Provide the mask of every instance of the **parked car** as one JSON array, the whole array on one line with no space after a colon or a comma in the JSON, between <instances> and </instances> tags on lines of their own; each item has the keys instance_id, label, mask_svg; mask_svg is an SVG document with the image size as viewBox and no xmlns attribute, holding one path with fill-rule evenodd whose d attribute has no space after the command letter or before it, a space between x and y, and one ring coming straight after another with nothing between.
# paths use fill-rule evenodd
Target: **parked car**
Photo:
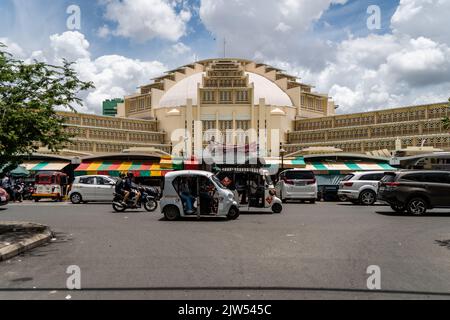
<instances>
[{"instance_id":1,"label":"parked car","mask_svg":"<svg viewBox=\"0 0 450 320\"><path fill-rule=\"evenodd\" d=\"M279 180L276 186L277 194L279 194L281 199L284 204L289 200L295 200L308 201L312 203L316 202L318 195L318 187L317 180L313 171L309 171L298 169L294 169L288 170L282 172L279 177Z\"/></svg>"},{"instance_id":2,"label":"parked car","mask_svg":"<svg viewBox=\"0 0 450 320\"><path fill-rule=\"evenodd\" d=\"M114 197L115 186L117 179L112 177L101 175L93 175L89 176L84 176L76 177L72 185L71 190L69 194L69 198L73 204L77 204L89 202L112 202Z\"/></svg>"},{"instance_id":3,"label":"parked car","mask_svg":"<svg viewBox=\"0 0 450 320\"><path fill-rule=\"evenodd\" d=\"M341 180L346 176L344 175L336 175L331 174L327 175L315 175L318 183L318 196L317 200L319 201L323 200L324 201L340 201L340 197L338 195Z\"/></svg>"},{"instance_id":4,"label":"parked car","mask_svg":"<svg viewBox=\"0 0 450 320\"><path fill-rule=\"evenodd\" d=\"M349 201L355 204L360 204L369 206L374 204L377 200L377 196L379 184L385 173L377 171L379 172L357 172L347 175L340 183L338 195L342 201L345 197Z\"/></svg>"},{"instance_id":5,"label":"parked car","mask_svg":"<svg viewBox=\"0 0 450 320\"><path fill-rule=\"evenodd\" d=\"M7 205L9 200L9 196L7 192L2 188L0 188L0 206L2 206Z\"/></svg>"},{"instance_id":6,"label":"parked car","mask_svg":"<svg viewBox=\"0 0 450 320\"><path fill-rule=\"evenodd\" d=\"M379 193L379 200L388 203L395 212L403 213L406 209L409 214L420 215L425 215L428 209L439 208L450 208L450 172L440 171L402 171L386 173L380 184Z\"/></svg>"}]
</instances>

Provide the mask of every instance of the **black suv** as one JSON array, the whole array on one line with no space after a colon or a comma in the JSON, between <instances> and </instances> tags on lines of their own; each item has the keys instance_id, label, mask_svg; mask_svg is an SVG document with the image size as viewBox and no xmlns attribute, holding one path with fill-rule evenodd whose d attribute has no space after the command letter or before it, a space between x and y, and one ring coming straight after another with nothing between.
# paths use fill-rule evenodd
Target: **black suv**
<instances>
[{"instance_id":1,"label":"black suv","mask_svg":"<svg viewBox=\"0 0 450 320\"><path fill-rule=\"evenodd\" d=\"M450 172L436 171L401 171L397 172L388 172L381 181L379 186L378 199L390 204L391 208L397 212L401 213L407 210L409 214L420 215L424 215L428 209L439 208L450 208Z\"/></svg>"}]
</instances>

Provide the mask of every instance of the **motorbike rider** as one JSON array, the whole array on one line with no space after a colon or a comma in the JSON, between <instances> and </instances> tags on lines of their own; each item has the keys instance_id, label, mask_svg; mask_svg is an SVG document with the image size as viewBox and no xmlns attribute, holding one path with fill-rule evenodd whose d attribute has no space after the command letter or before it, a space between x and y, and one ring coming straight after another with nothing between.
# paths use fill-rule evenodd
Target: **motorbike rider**
<instances>
[{"instance_id":1,"label":"motorbike rider","mask_svg":"<svg viewBox=\"0 0 450 320\"><path fill-rule=\"evenodd\" d=\"M134 207L137 207L141 196L141 194L139 191L137 186L134 182L134 177L133 173L129 172L125 180L124 187L125 190L129 192L128 198L123 200L126 204L129 197L130 196L134 197Z\"/></svg>"},{"instance_id":2,"label":"motorbike rider","mask_svg":"<svg viewBox=\"0 0 450 320\"><path fill-rule=\"evenodd\" d=\"M123 173L121 173L117 182L116 183L115 189L115 193L120 195L123 197L123 201L126 205L126 203L130 195L130 192L126 190L125 189L125 183L126 175Z\"/></svg>"}]
</instances>

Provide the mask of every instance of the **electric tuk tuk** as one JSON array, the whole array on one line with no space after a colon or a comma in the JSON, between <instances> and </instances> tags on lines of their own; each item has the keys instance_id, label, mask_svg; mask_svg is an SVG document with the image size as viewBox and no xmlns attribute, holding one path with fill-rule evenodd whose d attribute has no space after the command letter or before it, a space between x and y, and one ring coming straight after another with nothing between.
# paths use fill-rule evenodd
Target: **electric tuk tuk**
<instances>
[{"instance_id":1,"label":"electric tuk tuk","mask_svg":"<svg viewBox=\"0 0 450 320\"><path fill-rule=\"evenodd\" d=\"M69 183L67 174L60 172L41 172L35 176L35 191L32 195L32 197L36 203L42 199L52 199L55 201L62 201L66 195L68 189Z\"/></svg>"},{"instance_id":2,"label":"electric tuk tuk","mask_svg":"<svg viewBox=\"0 0 450 320\"><path fill-rule=\"evenodd\" d=\"M281 213L283 209L282 202L277 196L276 190L271 177L269 170L262 168L229 167L227 168L222 168L216 175L220 181L231 181L228 186L231 190L236 190L237 197L236 200L239 204L240 210L253 208L266 210L270 210L274 213Z\"/></svg>"},{"instance_id":3,"label":"electric tuk tuk","mask_svg":"<svg viewBox=\"0 0 450 320\"><path fill-rule=\"evenodd\" d=\"M173 221L183 217L225 217L232 221L239 217L239 207L232 192L222 185L216 176L209 172L192 170L194 171L178 171L169 173L165 176L161 200L160 201L161 211L167 220Z\"/></svg>"}]
</instances>

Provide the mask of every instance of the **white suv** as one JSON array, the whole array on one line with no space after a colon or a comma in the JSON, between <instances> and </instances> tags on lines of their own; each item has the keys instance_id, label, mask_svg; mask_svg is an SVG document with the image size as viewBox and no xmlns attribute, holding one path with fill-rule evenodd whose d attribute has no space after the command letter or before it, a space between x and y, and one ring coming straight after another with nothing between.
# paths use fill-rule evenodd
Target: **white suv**
<instances>
[{"instance_id":1,"label":"white suv","mask_svg":"<svg viewBox=\"0 0 450 320\"><path fill-rule=\"evenodd\" d=\"M287 170L282 172L279 177L279 180L276 186L277 193L279 194L282 201L284 203L289 200L293 200L310 201L311 203L315 203L317 199L318 195L318 186L317 181L315 175L313 171L308 171L297 169Z\"/></svg>"},{"instance_id":2,"label":"white suv","mask_svg":"<svg viewBox=\"0 0 450 320\"><path fill-rule=\"evenodd\" d=\"M384 177L385 173L377 171L375 172L357 172L347 175L340 183L338 192L338 196L342 199L346 199L350 201L355 204L360 204L369 206L374 204L377 200L377 194L380 180Z\"/></svg>"},{"instance_id":3,"label":"white suv","mask_svg":"<svg viewBox=\"0 0 450 320\"><path fill-rule=\"evenodd\" d=\"M69 194L69 198L73 204L77 204L82 203L99 201L100 202L112 202L114 197L115 186L117 179L112 177L108 176L95 175L97 176L84 176L76 177L71 187L71 190Z\"/></svg>"}]
</instances>

